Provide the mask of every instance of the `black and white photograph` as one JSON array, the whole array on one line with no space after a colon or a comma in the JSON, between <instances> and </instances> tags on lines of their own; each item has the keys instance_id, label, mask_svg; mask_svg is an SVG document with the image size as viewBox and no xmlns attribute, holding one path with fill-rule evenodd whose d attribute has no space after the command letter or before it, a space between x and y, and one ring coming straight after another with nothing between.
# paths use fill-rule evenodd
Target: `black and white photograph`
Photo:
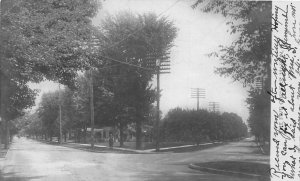
<instances>
[{"instance_id":1,"label":"black and white photograph","mask_svg":"<svg viewBox=\"0 0 300 181\"><path fill-rule=\"evenodd\" d=\"M297 180L300 176L300 136L300 103L300 62L299 58L300 32L299 13L291 2L281 6L274 5L275 1L198 0L1 0L0 65L0 181L258 181Z\"/></svg>"}]
</instances>

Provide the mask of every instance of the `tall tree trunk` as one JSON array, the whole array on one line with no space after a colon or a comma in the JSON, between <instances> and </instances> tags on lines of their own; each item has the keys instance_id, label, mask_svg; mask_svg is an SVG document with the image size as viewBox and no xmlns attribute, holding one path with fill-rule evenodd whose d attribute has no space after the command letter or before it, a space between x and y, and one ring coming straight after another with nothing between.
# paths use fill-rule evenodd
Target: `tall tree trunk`
<instances>
[{"instance_id":1,"label":"tall tree trunk","mask_svg":"<svg viewBox=\"0 0 300 181\"><path fill-rule=\"evenodd\" d=\"M64 142L67 142L67 132L65 132L64 135Z\"/></svg>"},{"instance_id":2,"label":"tall tree trunk","mask_svg":"<svg viewBox=\"0 0 300 181\"><path fill-rule=\"evenodd\" d=\"M52 142L52 134L51 132L49 136L50 138L50 142Z\"/></svg>"},{"instance_id":3,"label":"tall tree trunk","mask_svg":"<svg viewBox=\"0 0 300 181\"><path fill-rule=\"evenodd\" d=\"M2 130L1 131L1 142L5 144L5 148L8 148L8 132L7 128L8 122L6 115L7 104L8 100L8 77L6 76L6 72L10 70L8 68L6 65L6 61L7 61L4 57L4 55L1 51L0 56L0 96L0 116L2 120L0 121L2 122L1 125ZM7 10L12 9L9 7L12 7L13 3L13 1L6 0L2 0L1 3L0 8L0 20L2 23L2 20L1 19ZM0 32L2 35L2 24L1 22L0 25ZM2 45L2 39L0 39L1 42L0 42Z\"/></svg>"},{"instance_id":4,"label":"tall tree trunk","mask_svg":"<svg viewBox=\"0 0 300 181\"><path fill-rule=\"evenodd\" d=\"M9 128L9 120L6 120L5 131L6 135L5 133L5 149L8 149L9 145L9 137L10 133Z\"/></svg>"},{"instance_id":5,"label":"tall tree trunk","mask_svg":"<svg viewBox=\"0 0 300 181\"><path fill-rule=\"evenodd\" d=\"M123 147L124 145L124 132L123 134L124 128L124 124L122 120L120 123L119 131L120 129L120 147Z\"/></svg>"},{"instance_id":6,"label":"tall tree trunk","mask_svg":"<svg viewBox=\"0 0 300 181\"><path fill-rule=\"evenodd\" d=\"M79 144L81 142L82 132L81 134L81 129L79 127L78 132L78 140Z\"/></svg>"},{"instance_id":7,"label":"tall tree trunk","mask_svg":"<svg viewBox=\"0 0 300 181\"><path fill-rule=\"evenodd\" d=\"M78 144L80 141L79 130L77 127L75 134L76 134L75 139Z\"/></svg>"},{"instance_id":8,"label":"tall tree trunk","mask_svg":"<svg viewBox=\"0 0 300 181\"><path fill-rule=\"evenodd\" d=\"M83 142L86 143L87 143L87 126L85 124L84 129L84 137L83 140L84 138Z\"/></svg>"},{"instance_id":9,"label":"tall tree trunk","mask_svg":"<svg viewBox=\"0 0 300 181\"><path fill-rule=\"evenodd\" d=\"M136 123L136 149L141 149L142 141L142 125L141 120L138 116Z\"/></svg>"},{"instance_id":10,"label":"tall tree trunk","mask_svg":"<svg viewBox=\"0 0 300 181\"><path fill-rule=\"evenodd\" d=\"M8 100L8 80L7 76L0 72L0 80L1 88L0 86L1 96L1 101L0 99L1 105L0 104L1 109L0 114L2 121L3 134L2 135L3 137L2 139L4 142L6 150L8 148L9 140L9 130L8 132L9 125L9 121L7 118L6 112ZM5 61L1 59L1 64L0 66L3 66L2 62Z\"/></svg>"},{"instance_id":11,"label":"tall tree trunk","mask_svg":"<svg viewBox=\"0 0 300 181\"><path fill-rule=\"evenodd\" d=\"M1 126L0 130L1 128L1 136L0 134L1 138L0 137L1 140L1 144L4 144L5 142L5 124L3 119L2 118Z\"/></svg>"}]
</instances>

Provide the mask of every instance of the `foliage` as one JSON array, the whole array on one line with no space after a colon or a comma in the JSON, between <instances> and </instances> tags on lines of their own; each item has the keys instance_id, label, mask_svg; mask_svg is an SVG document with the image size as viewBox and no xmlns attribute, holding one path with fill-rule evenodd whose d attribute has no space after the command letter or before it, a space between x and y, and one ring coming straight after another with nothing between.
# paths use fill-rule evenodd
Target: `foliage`
<instances>
[{"instance_id":1,"label":"foliage","mask_svg":"<svg viewBox=\"0 0 300 181\"><path fill-rule=\"evenodd\" d=\"M1 116L7 123L2 128L8 129L8 121L22 114L22 110L32 106L35 98L35 91L29 89L27 82L39 82L45 79L58 80L62 83L72 87L77 71L89 67L91 63L89 57L93 48L90 47L92 41L93 29L90 18L96 15L99 5L97 0L1 0L1 17L0 22L1 26L0 39L0 54L1 112Z\"/></svg>"},{"instance_id":2,"label":"foliage","mask_svg":"<svg viewBox=\"0 0 300 181\"><path fill-rule=\"evenodd\" d=\"M271 8L272 6L270 1L234 1L224 0L226 1L216 0L209 1L203 0L197 0L193 7L199 6L205 12L219 13L223 15L228 19L227 23L230 27L230 33L239 35L238 36L237 40L233 41L231 45L227 47L222 45L221 48L220 53L213 52L211 55L217 55L222 62L223 67L218 68L216 72L222 75L231 76L234 80L248 83L252 83L255 81L265 79L270 76L271 48Z\"/></svg>"},{"instance_id":3,"label":"foliage","mask_svg":"<svg viewBox=\"0 0 300 181\"><path fill-rule=\"evenodd\" d=\"M69 132L72 130L80 130L85 129L89 126L90 120L90 91L89 78L88 74L84 74L77 77L75 84L75 88L73 89L66 87L60 90L53 92L46 93L42 95L42 99L37 112L39 116L38 124L33 124L26 128L32 135L32 130L37 130L36 126L41 126L41 129L44 128L49 136L53 136L58 135L59 125L59 104L61 101L62 127L62 132L65 133ZM112 124L109 122L103 122L103 120L109 116L111 120L113 110L110 105L111 94L106 95L106 92L100 92L103 88L97 86L98 82L94 81L95 104L95 108L96 112L101 112L95 115L96 121L96 126L100 126ZM103 110L108 110L110 113L104 113ZM44 133L38 132L33 133L40 135ZM108 115L104 118L103 115Z\"/></svg>"},{"instance_id":4,"label":"foliage","mask_svg":"<svg viewBox=\"0 0 300 181\"><path fill-rule=\"evenodd\" d=\"M268 97L262 95L257 92L251 90L249 98L247 100L248 106L249 104L250 115L248 119L248 123L252 134L261 142L268 141L270 138L270 112L269 108L271 103Z\"/></svg>"},{"instance_id":5,"label":"foliage","mask_svg":"<svg viewBox=\"0 0 300 181\"><path fill-rule=\"evenodd\" d=\"M2 87L0 93L0 95L4 94L1 100L1 104L0 108L4 110L1 111L5 111L5 114L1 115L3 117L8 120L11 120L23 115L25 109L29 108L34 105L35 97L37 92L36 90L32 90L25 84L19 84L15 82L7 80L4 75L0 81L1 86L6 86L5 87L5 93L3 93L4 88ZM6 105L2 107L2 105ZM6 82L3 84L1 83Z\"/></svg>"},{"instance_id":6,"label":"foliage","mask_svg":"<svg viewBox=\"0 0 300 181\"><path fill-rule=\"evenodd\" d=\"M90 99L90 91L89 80L86 74L77 77L75 81L75 89L71 90L73 95L71 99L72 99L72 103L71 103L73 106L70 105L69 108L73 107L73 115L74 113L73 126L76 128L83 128L86 126L90 119L90 105L89 107Z\"/></svg>"},{"instance_id":7,"label":"foliage","mask_svg":"<svg viewBox=\"0 0 300 181\"><path fill-rule=\"evenodd\" d=\"M114 126L115 124L116 116L119 112L117 103L113 101L113 92L110 91L109 88L104 85L105 84L105 80L103 76L103 74L99 73L99 70L94 70L93 72L92 70L93 82L94 103L95 115L95 124L98 126Z\"/></svg>"},{"instance_id":8,"label":"foliage","mask_svg":"<svg viewBox=\"0 0 300 181\"><path fill-rule=\"evenodd\" d=\"M59 118L59 92L57 91L55 92L51 92L43 94L42 97L40 105L38 109L38 114L44 128L45 127L47 131L47 134L51 137L55 135L58 135L59 128L57 124L57 122Z\"/></svg>"},{"instance_id":9,"label":"foliage","mask_svg":"<svg viewBox=\"0 0 300 181\"><path fill-rule=\"evenodd\" d=\"M224 113L220 115L216 113L205 111L207 110L201 110L197 111L193 110L185 110L180 108L176 108L169 111L163 121L162 128L161 128L164 134L162 135L165 141L192 141L198 144L203 141L214 140L229 140L236 139L247 136L247 127L243 121L241 117L233 113Z\"/></svg>"},{"instance_id":10,"label":"foliage","mask_svg":"<svg viewBox=\"0 0 300 181\"><path fill-rule=\"evenodd\" d=\"M36 113L29 113L17 119L17 121L15 121L19 124L16 124L17 126L20 130L20 134L35 135L35 136L45 134L47 130L47 128L43 126L42 121L40 120L38 112L34 112Z\"/></svg>"},{"instance_id":11,"label":"foliage","mask_svg":"<svg viewBox=\"0 0 300 181\"><path fill-rule=\"evenodd\" d=\"M22 0L9 2L4 0L5 7L2 9L6 10L2 13L1 46L1 52L2 58L6 60L6 65L1 68L1 72L6 70L5 75L16 80L20 79L25 82L32 81L41 81L45 77L52 80L59 79L62 83L71 84L76 74L76 70L80 70L87 66L87 60L85 58L83 50L87 48L81 43L87 43L91 38L93 30L90 18L94 16L97 12L98 6L96 0L88 0L84 1L78 0Z\"/></svg>"},{"instance_id":12,"label":"foliage","mask_svg":"<svg viewBox=\"0 0 300 181\"><path fill-rule=\"evenodd\" d=\"M79 0L1 0L1 17L0 22L1 26L0 33L0 55L1 111L0 115L4 121L2 128L3 133L8 131L9 121L17 116L22 115L22 110L32 106L35 98L35 91L29 89L27 83L31 81L35 82L39 82L45 79L55 80L59 79L61 83L71 86L77 70L80 70L89 66L90 62L86 54L90 54L90 47L93 31L90 18L96 15L99 6L96 0L87 0L83 1ZM7 135L5 144L7 148L8 142Z\"/></svg>"},{"instance_id":13,"label":"foliage","mask_svg":"<svg viewBox=\"0 0 300 181\"><path fill-rule=\"evenodd\" d=\"M252 132L260 141L268 141L270 132L270 97L266 92L270 90L271 68L271 35L272 5L272 1L228 1L214 0L210 1L204 0L197 0L193 7L196 7L202 5L201 9L205 12L219 13L223 15L228 19L227 24L230 25L230 33L239 35L238 36L237 40L233 41L231 45L227 47L221 45L221 49L219 53L214 52L210 55L216 55L222 62L222 67L217 68L216 72L225 76L231 76L236 81L241 81L250 86L249 97L247 101L250 109L250 115L248 122ZM262 87L256 87L256 83L261 83ZM263 90L261 94L259 89Z\"/></svg>"},{"instance_id":14,"label":"foliage","mask_svg":"<svg viewBox=\"0 0 300 181\"><path fill-rule=\"evenodd\" d=\"M154 102L156 94L150 83L153 77L154 71L150 65L154 63L155 65L155 60L169 55L173 40L176 36L176 29L173 24L165 18L159 18L154 14L137 15L127 12L122 12L114 16L109 16L101 24L99 37L103 43L102 52L104 54L99 56L105 61L99 68L99 73L101 73L105 80L105 86L109 92L112 92L114 96L113 100L116 114L124 114L124 110L131 107L134 111L133 119L136 124L137 138L137 148L140 147L142 122L146 120L149 115L152 103ZM124 65L125 62L135 66ZM103 69L103 67L110 67L112 68ZM124 62L123 64L114 60Z\"/></svg>"}]
</instances>

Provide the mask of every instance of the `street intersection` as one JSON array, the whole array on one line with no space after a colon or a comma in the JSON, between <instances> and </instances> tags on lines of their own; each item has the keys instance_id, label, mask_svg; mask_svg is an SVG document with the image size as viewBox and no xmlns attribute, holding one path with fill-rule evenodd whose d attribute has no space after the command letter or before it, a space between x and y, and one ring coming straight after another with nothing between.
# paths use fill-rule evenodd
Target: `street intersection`
<instances>
[{"instance_id":1,"label":"street intersection","mask_svg":"<svg viewBox=\"0 0 300 181\"><path fill-rule=\"evenodd\" d=\"M219 181L253 181L258 179L222 175L209 173L191 169L188 167L189 163L228 160L245 160L255 162L268 162L268 157L255 152L255 146L253 142L247 141L234 142L219 146L199 151L180 153L170 153L170 152L146 154L104 153L95 153L66 147L47 144L25 138L16 138L12 144L4 160L0 161L1 167L0 180L4 181L86 181L103 180L108 181L112 180L133 181L153 180L162 181L196 181L200 180Z\"/></svg>"}]
</instances>

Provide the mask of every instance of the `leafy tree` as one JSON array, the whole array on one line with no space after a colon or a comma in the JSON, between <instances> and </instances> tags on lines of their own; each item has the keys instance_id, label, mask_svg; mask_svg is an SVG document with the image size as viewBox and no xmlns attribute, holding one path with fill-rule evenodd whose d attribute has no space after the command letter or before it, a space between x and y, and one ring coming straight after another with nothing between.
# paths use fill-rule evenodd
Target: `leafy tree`
<instances>
[{"instance_id":1,"label":"leafy tree","mask_svg":"<svg viewBox=\"0 0 300 181\"><path fill-rule=\"evenodd\" d=\"M18 1L13 1L6 6L2 18L2 25L3 38L2 40L3 58L10 60L8 67L13 77L17 77L12 74L21 70L24 79L27 78L26 81L40 81L45 77L52 80L58 78L62 83L71 84L70 79L74 78L76 74L76 70L81 70L87 66L87 61L84 56L88 49L83 46L83 42L87 46L92 37L93 29L91 25L91 18L96 15L99 6L96 0L88 0L84 1L78 0L22 0ZM18 67L20 69L12 69Z\"/></svg>"},{"instance_id":2,"label":"leafy tree","mask_svg":"<svg viewBox=\"0 0 300 181\"><path fill-rule=\"evenodd\" d=\"M62 96L63 101L62 106L63 117L66 122L66 125L65 132L72 129L76 131L76 137L75 141L76 141L80 142L82 137L81 131L82 129L84 130L83 135L83 142L86 142L87 130L88 124L90 119L90 115L89 113L90 109L89 104L90 99L89 98L89 82L88 77L85 76L87 75L79 75L75 80L75 85L73 89L70 89L66 87L63 92L63 98Z\"/></svg>"},{"instance_id":3,"label":"leafy tree","mask_svg":"<svg viewBox=\"0 0 300 181\"><path fill-rule=\"evenodd\" d=\"M89 66L89 60L86 54L90 53L90 44L93 30L90 18L96 15L99 6L96 0L88 0L84 1L78 0L11 0L1 0L0 60L1 62L0 67L1 71L0 75L1 81L1 116L6 122L9 121L6 114L10 114L7 110L14 106L9 105L9 100L14 97L29 96L34 96L33 92L27 88L26 83L30 81L38 82L46 78L52 80L58 80L67 85L71 86L77 70L80 70ZM17 86L19 91L12 95L9 94L12 83ZM18 105L24 105L23 109L32 105L31 102Z\"/></svg>"},{"instance_id":4,"label":"leafy tree","mask_svg":"<svg viewBox=\"0 0 300 181\"><path fill-rule=\"evenodd\" d=\"M41 119L43 126L47 129L47 133L50 138L51 142L53 136L58 135L59 132L58 131L59 129L57 124L59 117L59 92L57 91L55 92L50 92L42 95L42 97L40 105L38 109L38 114L40 119Z\"/></svg>"},{"instance_id":5,"label":"leafy tree","mask_svg":"<svg viewBox=\"0 0 300 181\"><path fill-rule=\"evenodd\" d=\"M61 90L60 100L61 102L62 125L62 133L64 136L66 142L67 134L67 133L71 131L72 129L76 127L76 121L78 121L77 112L78 111L75 106L74 95L74 90L72 90L67 87Z\"/></svg>"},{"instance_id":6,"label":"leafy tree","mask_svg":"<svg viewBox=\"0 0 300 181\"><path fill-rule=\"evenodd\" d=\"M115 119L117 114L118 116L118 112L120 111L118 107L117 102L114 102L113 97L113 92L106 86L109 86L105 83L105 79L102 73L96 70L94 71L93 72L93 81L94 97L95 117L95 124L98 126L111 126L115 125Z\"/></svg>"},{"instance_id":7,"label":"leafy tree","mask_svg":"<svg viewBox=\"0 0 300 181\"><path fill-rule=\"evenodd\" d=\"M176 141L193 142L197 144L207 141L212 140L229 140L238 139L246 136L247 132L247 126L243 123L242 118L237 115L233 113L228 113L218 114L204 110L194 111L196 110L184 110L180 108L176 108L169 111L163 121L163 130L165 134L164 137L166 141Z\"/></svg>"},{"instance_id":8,"label":"leafy tree","mask_svg":"<svg viewBox=\"0 0 300 181\"><path fill-rule=\"evenodd\" d=\"M69 103L66 109L71 109L75 112L75 116L73 116L72 120L73 128L80 129L84 129L84 139L86 142L86 132L87 128L90 124L90 94L90 76L88 73L84 73L84 74L77 77L75 83L75 87L73 90L69 90L72 97L66 99ZM94 102L95 116L95 125L100 127L101 126L110 126L114 124L112 120L115 115L112 114L116 111L112 105L112 94L103 87L103 81L93 81ZM99 75L96 72L98 71L93 71L92 76L93 74L93 80L101 80Z\"/></svg>"},{"instance_id":9,"label":"leafy tree","mask_svg":"<svg viewBox=\"0 0 300 181\"><path fill-rule=\"evenodd\" d=\"M271 102L270 102L269 98L258 93L253 91L254 92L251 92L250 96L247 100L248 106L249 104L250 115L248 119L249 126L251 130L251 133L256 137L258 142L264 144L264 142L269 140L270 138L270 112L265 110L266 108L270 107Z\"/></svg>"},{"instance_id":10,"label":"leafy tree","mask_svg":"<svg viewBox=\"0 0 300 181\"><path fill-rule=\"evenodd\" d=\"M90 44L93 30L90 18L96 15L99 6L96 0L88 0L84 1L78 0L11 0L1 0L1 29L0 58L1 62L0 67L1 71L0 75L1 79L1 116L6 122L10 121L6 114L10 114L17 115L6 111L16 106L9 105L9 99L16 97L29 97L34 98L34 92L28 88L26 83L30 81L38 82L46 78L52 80L58 80L67 85L71 86L77 70L80 70L88 66L89 62L86 55L90 53ZM12 83L17 86L16 90L21 90L13 94L9 95ZM23 105L22 109L32 105L32 102L25 102L17 105Z\"/></svg>"},{"instance_id":11,"label":"leafy tree","mask_svg":"<svg viewBox=\"0 0 300 181\"><path fill-rule=\"evenodd\" d=\"M232 139L236 138L245 137L247 132L248 132L248 128L247 127L245 123L244 125L242 118L239 116L233 113L223 113L222 115L223 121L222 125L223 131L223 137L226 139ZM236 131L231 131L234 130Z\"/></svg>"},{"instance_id":12,"label":"leafy tree","mask_svg":"<svg viewBox=\"0 0 300 181\"><path fill-rule=\"evenodd\" d=\"M248 104L249 102L250 112L249 125L254 135L264 138L263 141L268 141L266 136L261 135L269 135L270 105L270 99L267 92L270 90L271 68L271 35L272 5L272 1L228 1L214 0L210 1L204 0L197 0L193 6L193 8L200 7L202 11L206 12L219 13L223 15L228 19L227 23L230 27L229 30L231 34L237 34L238 38L229 46L221 46L220 52L214 52L210 55L218 56L222 63L222 67L217 68L215 71L221 75L232 77L234 81L240 81L250 85ZM260 93L256 93L260 90L254 85L259 82L263 85L259 89L264 90ZM265 101L263 104L261 101ZM259 108L262 111L258 111Z\"/></svg>"},{"instance_id":13,"label":"leafy tree","mask_svg":"<svg viewBox=\"0 0 300 181\"><path fill-rule=\"evenodd\" d=\"M155 63L155 60L164 57L168 55L172 46L172 42L176 36L176 29L173 24L165 18L159 18L154 14L137 15L123 11L122 13L112 16L107 17L102 23L100 29L101 30L100 39L103 43L102 49L104 50L100 56L104 60L103 63L99 68L108 67L112 67L101 71L106 77L106 82L109 82L108 90L114 94L114 100L124 107L122 108L131 107L135 109L136 137L136 146L139 150L141 146L142 126L142 122L144 122L149 114L150 109L155 97L155 92L150 83L153 77L154 72L149 65ZM134 65L136 66L128 66L112 60L117 60ZM151 54L151 60L149 60L149 55Z\"/></svg>"},{"instance_id":14,"label":"leafy tree","mask_svg":"<svg viewBox=\"0 0 300 181\"><path fill-rule=\"evenodd\" d=\"M49 136L51 140L53 136L55 136L59 134L60 119L59 121L59 106L61 103L61 120L62 132L64 135L66 141L66 134L72 130L78 128L81 130L83 124L81 118L80 109L78 105L81 102L75 98L75 91L66 87L63 89L52 92L46 93L42 95L42 99L37 111L31 115L26 115L20 119L26 123L28 119L33 119L34 121L27 124L26 129L26 133L32 135L43 135L45 138ZM37 118L33 117L37 114ZM32 118L28 118L31 116ZM87 120L84 121L87 122Z\"/></svg>"},{"instance_id":15,"label":"leafy tree","mask_svg":"<svg viewBox=\"0 0 300 181\"><path fill-rule=\"evenodd\" d=\"M29 114L29 113L19 118L18 118L20 126L18 126L20 130L21 134L25 134L30 136L33 137L35 136L36 138L39 136L41 136L45 138L46 140L46 134L47 128L43 126L43 124L39 116L38 112L36 112Z\"/></svg>"},{"instance_id":16,"label":"leafy tree","mask_svg":"<svg viewBox=\"0 0 300 181\"><path fill-rule=\"evenodd\" d=\"M20 84L16 82L9 80L8 80L6 76L2 74L1 76L0 74L1 81L0 79L1 89L0 93L1 95L1 107L0 105L2 122L1 131L1 142L5 144L5 147L8 147L9 135L13 135L11 134L9 132L9 125L14 125L8 122L24 114L24 110L34 105L34 100L36 93L36 91L29 89L28 85L21 83Z\"/></svg>"},{"instance_id":17,"label":"leafy tree","mask_svg":"<svg viewBox=\"0 0 300 181\"><path fill-rule=\"evenodd\" d=\"M193 7L196 7L202 3L201 9L205 12L219 13L227 17L227 23L230 27L230 33L239 35L239 37L228 47L221 46L222 48L219 53L213 53L219 56L223 66L217 69L217 72L221 74L221 75L230 76L235 80L240 81L244 81L248 83L251 83L256 80L266 79L271 74L269 73L271 58L271 14L271 2L257 1L233 1L225 0L227 1L215 0L210 1L202 0L197 0Z\"/></svg>"}]
</instances>

